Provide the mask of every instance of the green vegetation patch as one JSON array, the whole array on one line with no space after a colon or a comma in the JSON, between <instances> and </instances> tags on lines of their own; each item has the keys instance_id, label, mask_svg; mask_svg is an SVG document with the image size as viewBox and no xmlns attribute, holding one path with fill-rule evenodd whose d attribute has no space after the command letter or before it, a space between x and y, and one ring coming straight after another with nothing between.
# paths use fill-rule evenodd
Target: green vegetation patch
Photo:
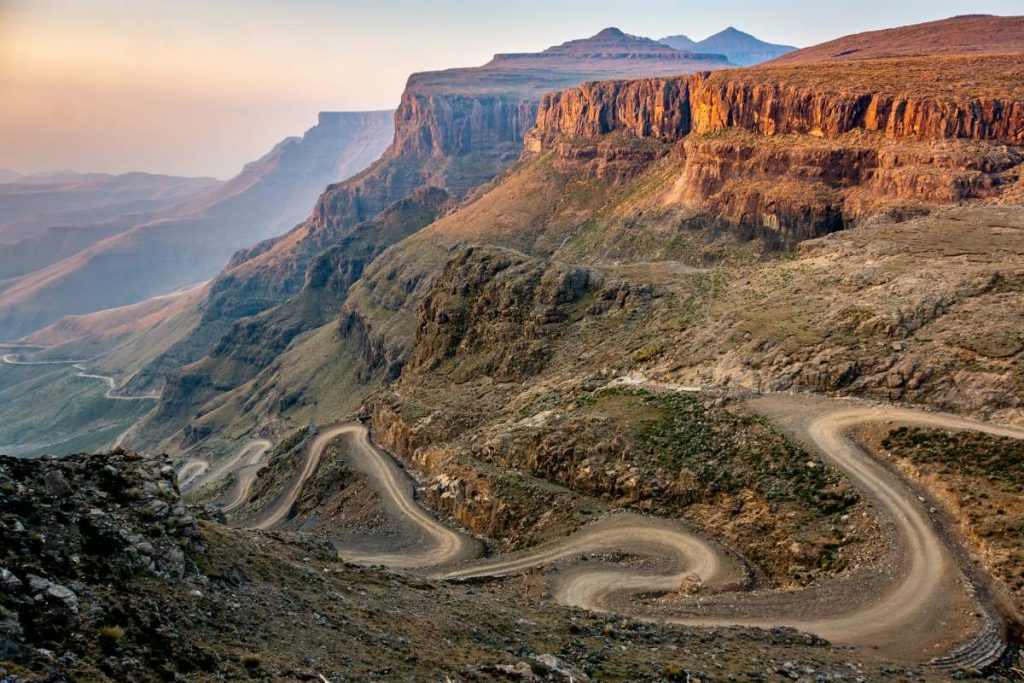
<instances>
[{"instance_id":1,"label":"green vegetation patch","mask_svg":"<svg viewBox=\"0 0 1024 683\"><path fill-rule=\"evenodd\" d=\"M613 412L624 415L623 399L636 404L632 412L647 414L632 422L637 460L673 471L690 470L709 496L719 493L734 494L751 489L771 502L797 502L824 514L841 513L858 500L857 494L841 476L817 458L796 445L759 416L736 414L722 408L705 407L698 395L689 393L656 393L636 388L617 387L600 390L581 403L592 402L593 410L602 411L604 406L614 407Z\"/></svg>"},{"instance_id":2,"label":"green vegetation patch","mask_svg":"<svg viewBox=\"0 0 1024 683\"><path fill-rule=\"evenodd\" d=\"M912 427L902 427L891 431L882 442L883 447L919 463L939 465L943 474L953 473L984 478L998 488L1010 493L1024 493L1024 441L977 432L950 432Z\"/></svg>"}]
</instances>

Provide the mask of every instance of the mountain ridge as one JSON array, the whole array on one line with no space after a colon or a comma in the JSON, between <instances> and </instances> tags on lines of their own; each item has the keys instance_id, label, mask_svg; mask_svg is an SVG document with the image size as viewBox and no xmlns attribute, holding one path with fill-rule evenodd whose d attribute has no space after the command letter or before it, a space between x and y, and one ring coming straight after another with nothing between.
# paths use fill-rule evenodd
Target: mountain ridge
<instances>
[{"instance_id":1,"label":"mountain ridge","mask_svg":"<svg viewBox=\"0 0 1024 683\"><path fill-rule=\"evenodd\" d=\"M846 36L779 57L774 64L791 65L813 62L905 57L946 54L974 54L978 55L1020 52L1024 49L1024 16L962 15L930 22L866 32Z\"/></svg>"},{"instance_id":2,"label":"mountain ridge","mask_svg":"<svg viewBox=\"0 0 1024 683\"><path fill-rule=\"evenodd\" d=\"M563 54L538 58L500 60L477 67L411 74L396 115L395 138L379 160L357 176L329 187L316 202L311 218L287 234L238 253L211 286L209 300L204 306L204 325L196 329L194 348L187 356L192 363L212 350L211 342L238 320L281 304L301 290L305 268L317 253L332 243L345 240L356 227L421 187L439 187L458 199L495 177L519 158L526 130L533 125L541 91L595 77L618 77L632 73L673 73L725 65L720 56L708 61L701 55L686 56L654 43L613 32L601 39L631 46L637 43L667 59L637 58L632 46L616 58L603 58L585 50L583 55Z\"/></svg>"}]
</instances>

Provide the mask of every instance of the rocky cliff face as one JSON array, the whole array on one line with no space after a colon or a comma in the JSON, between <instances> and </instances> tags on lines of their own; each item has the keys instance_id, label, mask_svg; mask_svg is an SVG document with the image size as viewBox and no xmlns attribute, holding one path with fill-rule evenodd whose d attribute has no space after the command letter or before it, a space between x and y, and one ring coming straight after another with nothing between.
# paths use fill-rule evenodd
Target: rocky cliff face
<instances>
[{"instance_id":1,"label":"rocky cliff face","mask_svg":"<svg viewBox=\"0 0 1024 683\"><path fill-rule=\"evenodd\" d=\"M958 100L875 92L868 89L834 92L802 87L797 83L761 81L756 72L729 72L695 74L676 78L596 82L544 96L540 104L536 129L530 133L532 148L537 149L554 136L596 136L619 130L672 143L691 133L702 134L738 127L765 136L793 134L832 138L857 130L880 132L889 138L943 139L961 138L1011 144L1024 144L1024 101L1011 97L971 97Z\"/></svg>"},{"instance_id":2,"label":"rocky cliff face","mask_svg":"<svg viewBox=\"0 0 1024 683\"><path fill-rule=\"evenodd\" d=\"M995 198L1018 179L1024 155L1024 98L1011 86L984 97L964 96L956 85L917 92L906 82L907 93L894 92L885 73L901 64L887 64L882 76L867 77L853 69L832 85L809 76L813 67L706 73L677 77L589 83L544 97L539 108L536 127L527 134L528 153L554 152L558 169L622 183L652 167L653 161L672 154L677 168L673 188L663 195L663 204L697 212L696 221L716 231L730 231L746 239L761 238L770 246L792 248L800 241L838 230L874 214L899 215L967 200ZM952 58L947 67L965 77L975 63ZM1011 57L982 60L984 70L1016 65ZM921 69L915 61L905 68Z\"/></svg>"},{"instance_id":3,"label":"rocky cliff face","mask_svg":"<svg viewBox=\"0 0 1024 683\"><path fill-rule=\"evenodd\" d=\"M535 122L537 101L497 95L475 97L459 94L417 92L415 76L405 92L396 115L397 133L391 150L395 153L423 158L430 157L460 156L488 146L520 143L525 133Z\"/></svg>"}]
</instances>

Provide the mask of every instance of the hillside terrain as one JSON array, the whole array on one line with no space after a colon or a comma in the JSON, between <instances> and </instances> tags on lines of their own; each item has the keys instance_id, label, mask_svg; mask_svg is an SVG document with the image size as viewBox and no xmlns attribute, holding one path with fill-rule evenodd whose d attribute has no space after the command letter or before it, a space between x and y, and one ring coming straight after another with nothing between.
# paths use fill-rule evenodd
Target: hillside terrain
<instances>
[{"instance_id":1,"label":"hillside terrain","mask_svg":"<svg viewBox=\"0 0 1024 683\"><path fill-rule=\"evenodd\" d=\"M934 674L831 649L823 641L786 629L699 629L654 625L631 619L550 607L530 584L477 586L428 580L339 562L324 545L301 536L256 534L200 519L180 499L172 468L163 460L121 451L101 456L77 456L61 461L0 459L0 586L0 636L4 645L0 664L8 681L60 680L347 680L412 681L442 679L488 681L692 681L727 676L740 681L764 680L765 676L819 676L834 681L893 679L942 680ZM53 495L63 496L62 506L51 505Z\"/></svg>"},{"instance_id":2,"label":"hillside terrain","mask_svg":"<svg viewBox=\"0 0 1024 683\"><path fill-rule=\"evenodd\" d=\"M1024 36L1015 38L1020 19L970 16L841 39L861 52L849 59L819 45L749 69L612 30L535 54L498 55L484 67L412 75L402 100L391 145L367 170L324 191L309 219L287 233L239 251L212 282L159 300L63 320L36 333L2 367L15 394L34 381L56 392L75 374L61 363L84 351L127 399L161 393L119 440L132 447L180 456L174 467L125 451L66 460L0 461L0 532L10 537L1 614L15 643L15 665L35 672L51 666L92 666L117 679L160 666L184 676L413 680L442 673L453 680L944 680L982 675L1011 681L1021 667L1020 440L1024 432ZM65 514L75 556L91 563L94 498L114 497L119 554L146 568L101 590L46 538ZM94 641L49 628L71 599ZM39 501L70 480L87 482L60 511ZM179 486L208 519L197 523L179 496Z\"/></svg>"},{"instance_id":3,"label":"hillside terrain","mask_svg":"<svg viewBox=\"0 0 1024 683\"><path fill-rule=\"evenodd\" d=\"M542 98L535 127L527 134L524 161L434 224L393 246L372 262L348 293L335 329L305 335L309 348L282 355L228 402L218 399L199 423L220 424L243 404L262 420L280 395L305 420L318 397L313 375L332 372L370 391L376 382L394 380L412 354L418 311L446 262L466 243L487 243L523 252L544 262L598 269L597 280L657 293L660 280L687 291L664 310L679 310L682 331L701 313L744 328L723 337L721 329L697 324L698 341L679 337L688 350L673 355L670 337L649 355L705 384L728 378L746 388L793 388L795 367L811 376L814 357L845 358L856 370L832 380L803 380L808 389L867 391L891 355L873 350L859 359L857 338L837 339L826 331L792 337L789 330L807 324L787 319L789 314L816 321L793 269L812 270L816 262L851 264L843 275L853 293L860 287L855 265L864 248L898 256L913 241L915 253L943 261L945 244L914 239L924 233L974 245L986 242L979 229L1012 241L1017 213L1006 208L929 215L937 209L961 202L1012 203L1017 195L1021 149L1015 145L1024 130L1018 80L999 78L1024 64L1021 57L1001 56L948 58L941 65L942 80L923 81L913 71L926 65L914 57L881 72L848 62L826 77L816 68L770 66L667 78L589 83ZM1008 278L1016 250L991 244L987 259L964 263L963 297L976 280ZM901 304L911 311L943 300L941 307L901 326L903 338L947 311L946 294L907 282L903 291L921 300ZM911 315L864 306L862 334L886 349L894 343L890 319ZM164 402L187 406L190 388L212 376L208 365L202 374L184 375L168 385ZM746 310L715 309L718 298L735 294L737 304L750 299L773 302L774 317L767 317L760 303ZM777 257L794 251L801 242L858 225L865 226L814 248L802 247L796 262ZM944 375L930 371L928 381L903 377L924 400ZM967 72L985 76L983 93L973 96L961 90ZM938 405L977 410L978 399L948 395ZM648 344L639 339L612 343L623 357ZM757 336L771 333L788 348L777 354ZM928 87L911 99L898 89L906 75L915 76L905 87ZM715 340L716 356L702 359L704 333ZM727 342L736 333L747 346L735 353ZM359 405L351 390L338 415ZM314 372L303 371L316 357L328 365ZM322 199L318 211L329 222L331 205ZM153 434L167 434L171 424L152 424ZM803 338L809 346L797 357L790 352ZM178 410L161 414L176 421L189 412ZM737 363L761 369L736 374ZM636 262L627 275L615 270Z\"/></svg>"},{"instance_id":4,"label":"hillside terrain","mask_svg":"<svg viewBox=\"0 0 1024 683\"><path fill-rule=\"evenodd\" d=\"M64 172L12 177L0 186L0 244L4 245L3 255L10 245L56 228L80 228L129 215L142 216L216 189L222 184L211 178L185 178L144 173L110 174ZM10 264L5 264L6 268L0 272L0 279L11 277Z\"/></svg>"},{"instance_id":5,"label":"hillside terrain","mask_svg":"<svg viewBox=\"0 0 1024 683\"><path fill-rule=\"evenodd\" d=\"M775 63L784 64L935 55L966 55L1020 53L1024 33L1024 17L1006 17L987 15L966 15L932 22L863 33L844 37L779 57Z\"/></svg>"},{"instance_id":6,"label":"hillside terrain","mask_svg":"<svg viewBox=\"0 0 1024 683\"><path fill-rule=\"evenodd\" d=\"M71 230L59 227L12 244L0 246L0 265L10 262L9 279L0 283L0 336L11 340L47 325L67 315L126 305L210 278L227 262L234 250L288 230L304 218L315 199L327 184L347 177L365 168L384 149L393 131L390 112L340 113L324 112L319 123L300 138L287 138L262 158L247 165L238 176L199 195L146 214L127 213L123 208L106 222L87 224ZM73 189L57 188L44 197L47 207L74 200ZM30 217L33 226L50 227L53 217ZM115 288L103 275L115 268L122 275ZM4 192L21 185L4 185Z\"/></svg>"}]
</instances>

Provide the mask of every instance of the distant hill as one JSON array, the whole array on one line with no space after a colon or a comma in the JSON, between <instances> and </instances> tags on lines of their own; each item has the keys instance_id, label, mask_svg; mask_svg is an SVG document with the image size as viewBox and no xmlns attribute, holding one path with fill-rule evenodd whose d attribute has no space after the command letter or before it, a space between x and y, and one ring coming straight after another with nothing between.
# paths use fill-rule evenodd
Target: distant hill
<instances>
[{"instance_id":1,"label":"distant hill","mask_svg":"<svg viewBox=\"0 0 1024 683\"><path fill-rule=\"evenodd\" d=\"M181 197L158 211L121 210L113 216L97 215L101 222L67 228L67 223L39 218L22 226L31 233L19 242L0 246L0 276L10 278L0 282L0 338L15 338L67 316L138 302L214 276L236 250L284 232L306 217L317 197L328 184L354 175L379 156L393 136L393 114L389 111L321 114L320 122L301 137L288 137L260 159L247 165L238 176L225 183L207 180L208 192ZM82 193L77 188L111 181L100 178L62 185L47 194L26 192L24 203L37 198L48 206L68 204ZM21 183L0 185L0 208L5 194L18 188ZM152 184L147 174L130 174L138 185Z\"/></svg>"},{"instance_id":2,"label":"distant hill","mask_svg":"<svg viewBox=\"0 0 1024 683\"><path fill-rule=\"evenodd\" d=\"M20 179L22 176L21 174L15 171L8 169L0 169L0 183L6 183L13 182Z\"/></svg>"},{"instance_id":3,"label":"distant hill","mask_svg":"<svg viewBox=\"0 0 1024 683\"><path fill-rule=\"evenodd\" d=\"M1024 16L964 15L932 22L868 32L847 36L785 55L776 60L776 64L798 64L812 62L912 56L964 54L980 55L1024 52Z\"/></svg>"},{"instance_id":4,"label":"distant hill","mask_svg":"<svg viewBox=\"0 0 1024 683\"><path fill-rule=\"evenodd\" d=\"M729 27L724 30L696 43L684 35L669 36L661 39L660 43L678 50L683 50L700 53L725 55L732 64L747 66L771 60L798 49L792 46L768 43L733 27Z\"/></svg>"},{"instance_id":5,"label":"distant hill","mask_svg":"<svg viewBox=\"0 0 1024 683\"><path fill-rule=\"evenodd\" d=\"M667 36L657 41L676 50L689 51L694 49L697 43L687 36L680 34L681 35Z\"/></svg>"}]
</instances>

